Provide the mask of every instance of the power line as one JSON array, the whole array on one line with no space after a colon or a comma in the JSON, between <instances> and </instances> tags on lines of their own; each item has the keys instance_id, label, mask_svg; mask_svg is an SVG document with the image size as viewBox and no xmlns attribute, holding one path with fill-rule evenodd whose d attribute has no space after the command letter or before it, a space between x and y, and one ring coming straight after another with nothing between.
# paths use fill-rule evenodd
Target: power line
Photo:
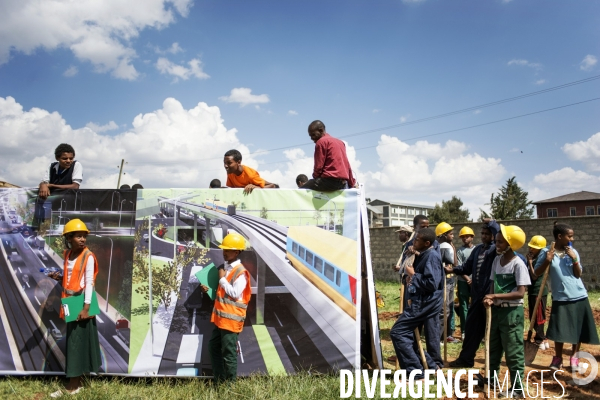
<instances>
[{"instance_id":1,"label":"power line","mask_svg":"<svg viewBox=\"0 0 600 400\"><path fill-rule=\"evenodd\" d=\"M600 100L600 97L586 100L569 104L546 109L497 120L461 128L424 135L403 139L404 142L412 141L420 139L452 133L476 128L513 120L525 117L548 112L574 106ZM313 158L314 157L304 157L299 159L278 161L263 163L261 165L275 164ZM356 151L378 147L379 144L375 145L357 148L355 149ZM206 172L221 171L224 169L223 168L206 170L202 170ZM136 174L140 174L137 171Z\"/></svg>"},{"instance_id":2,"label":"power line","mask_svg":"<svg viewBox=\"0 0 600 400\"><path fill-rule=\"evenodd\" d=\"M600 75L594 76L545 89L540 90L524 94L467 108L420 119L368 130L340 136L335 136L341 139L364 135L368 134L401 127L417 124L447 117L476 110L506 103L547 93L577 85L594 81L600 79ZM309 142L265 150L259 150L247 155L265 154L274 151L284 150L299 147L307 146L313 144ZM210 161L215 160L222 160L222 157L215 157L195 160L194 162ZM177 164L178 162L165 161L156 163L153 165L166 165ZM131 165L137 165L132 163Z\"/></svg>"}]
</instances>

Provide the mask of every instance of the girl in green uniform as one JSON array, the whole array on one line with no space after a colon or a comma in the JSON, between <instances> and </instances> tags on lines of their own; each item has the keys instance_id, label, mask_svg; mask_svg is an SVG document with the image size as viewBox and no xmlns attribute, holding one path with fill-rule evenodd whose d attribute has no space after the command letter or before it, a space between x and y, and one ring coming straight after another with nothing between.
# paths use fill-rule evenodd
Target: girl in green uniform
<instances>
[{"instance_id":1,"label":"girl in green uniform","mask_svg":"<svg viewBox=\"0 0 600 400\"><path fill-rule=\"evenodd\" d=\"M58 281L62 281L63 291L62 297L84 295L84 308L79 312L76 320L67 323L66 342L66 377L70 379L65 388L68 394L78 393L82 388L81 376L98 372L101 365L100 348L95 316L90 317L89 312L94 287L94 283L98 270L98 264L94 254L86 247L86 242L89 231L84 223L78 219L73 219L65 225L63 235L67 249L64 255L64 268L62 276L57 272L48 275ZM60 390L50 394L54 398L62 396L64 392ZM61 309L61 318L64 314Z\"/></svg>"}]
</instances>

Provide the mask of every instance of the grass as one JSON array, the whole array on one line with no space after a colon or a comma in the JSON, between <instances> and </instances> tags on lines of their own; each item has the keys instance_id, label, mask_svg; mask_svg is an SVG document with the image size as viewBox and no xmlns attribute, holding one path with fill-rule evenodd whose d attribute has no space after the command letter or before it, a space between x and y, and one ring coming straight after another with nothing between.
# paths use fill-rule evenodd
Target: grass
<instances>
[{"instance_id":1,"label":"grass","mask_svg":"<svg viewBox=\"0 0 600 400\"><path fill-rule=\"evenodd\" d=\"M287 400L298 399L340 399L340 377L336 375L312 375L305 372L296 375L283 377L273 376L254 376L240 379L228 385L213 385L209 380L166 378L145 379L114 377L95 377L89 380L87 388L73 399L105 399L110 400L129 399L203 399L214 400L226 398L245 399L264 399L283 398ZM41 377L10 377L0 380L0 399L33 399L38 400L49 398L49 394L63 387L63 378ZM398 311L398 284L393 282L376 282L376 289L384 296L385 306L378 311L381 317ZM379 324L384 360L394 353L389 336L389 330L396 320L389 317L380 319ZM600 291L589 292L589 297L592 308L596 310L600 309ZM448 344L448 359L452 360L457 357L462 344ZM385 360L384 368L393 370L396 366ZM364 387L360 398L367 398ZM142 316L145 324L148 320L148 314ZM375 398L380 398L378 387ZM134 304L139 304L140 299L136 299Z\"/></svg>"}]
</instances>

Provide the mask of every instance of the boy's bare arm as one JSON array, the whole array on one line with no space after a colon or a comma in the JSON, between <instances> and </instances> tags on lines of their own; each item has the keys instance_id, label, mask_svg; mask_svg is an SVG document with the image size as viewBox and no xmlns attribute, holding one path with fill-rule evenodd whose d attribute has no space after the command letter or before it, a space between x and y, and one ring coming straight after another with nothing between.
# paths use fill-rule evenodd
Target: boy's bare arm
<instances>
[{"instance_id":1,"label":"boy's bare arm","mask_svg":"<svg viewBox=\"0 0 600 400\"><path fill-rule=\"evenodd\" d=\"M498 294L493 294L493 284L490 290L491 293L485 296L484 301L488 299L492 300L492 304L494 299L511 301L509 300L518 300L523 298L526 290L526 286L520 285L517 287L517 291L512 292L508 293Z\"/></svg>"}]
</instances>

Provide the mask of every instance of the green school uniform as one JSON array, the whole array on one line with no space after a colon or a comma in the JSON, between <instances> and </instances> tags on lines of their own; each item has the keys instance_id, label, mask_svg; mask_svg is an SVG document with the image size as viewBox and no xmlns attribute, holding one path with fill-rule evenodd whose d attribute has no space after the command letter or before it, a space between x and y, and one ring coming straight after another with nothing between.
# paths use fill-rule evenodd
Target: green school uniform
<instances>
[{"instance_id":1,"label":"green school uniform","mask_svg":"<svg viewBox=\"0 0 600 400\"><path fill-rule=\"evenodd\" d=\"M524 324L523 298L515 300L495 300L492 309L492 320L490 336L490 373L499 373L501 360L504 354L509 373L514 390L521 390L525 369L524 346L523 336ZM516 256L504 266L500 265L501 256L497 256L493 262L491 278L495 294L509 293L517 291L518 286L526 286L530 284L530 278L527 268L521 259Z\"/></svg>"}]
</instances>

